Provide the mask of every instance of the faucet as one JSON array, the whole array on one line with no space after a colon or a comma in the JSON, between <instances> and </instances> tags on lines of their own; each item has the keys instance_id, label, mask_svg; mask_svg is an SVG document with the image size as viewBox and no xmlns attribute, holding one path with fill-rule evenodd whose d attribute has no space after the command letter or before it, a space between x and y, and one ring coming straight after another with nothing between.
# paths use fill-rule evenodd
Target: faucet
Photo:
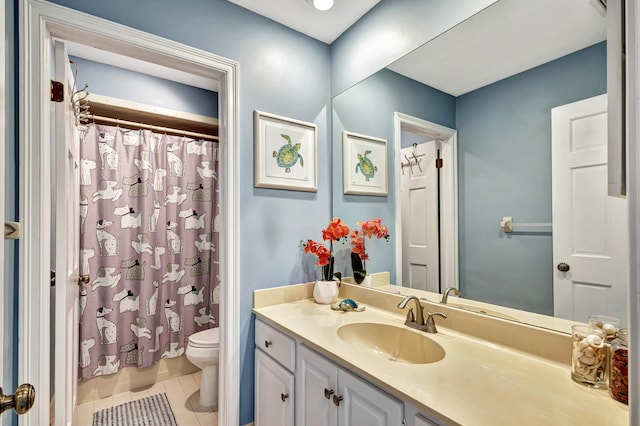
<instances>
[{"instance_id":1,"label":"faucet","mask_svg":"<svg viewBox=\"0 0 640 426\"><path fill-rule=\"evenodd\" d=\"M455 296L460 296L460 291L457 289L453 287L448 287L444 292L442 297L441 304L446 304L450 292L453 292Z\"/></svg>"},{"instance_id":2,"label":"faucet","mask_svg":"<svg viewBox=\"0 0 640 426\"><path fill-rule=\"evenodd\" d=\"M418 298L414 296L410 295L405 297L397 306L399 309L404 309L410 300L415 300L416 310L417 310L415 320L414 318L412 309L410 308L406 318L405 325L413 328L420 329L424 328L423 308Z\"/></svg>"},{"instance_id":3,"label":"faucet","mask_svg":"<svg viewBox=\"0 0 640 426\"><path fill-rule=\"evenodd\" d=\"M425 326L425 331L433 334L437 333L437 330L434 318L432 318L436 315L440 316L447 319L447 315L441 312L437 312L433 313L427 312L428 315Z\"/></svg>"}]
</instances>

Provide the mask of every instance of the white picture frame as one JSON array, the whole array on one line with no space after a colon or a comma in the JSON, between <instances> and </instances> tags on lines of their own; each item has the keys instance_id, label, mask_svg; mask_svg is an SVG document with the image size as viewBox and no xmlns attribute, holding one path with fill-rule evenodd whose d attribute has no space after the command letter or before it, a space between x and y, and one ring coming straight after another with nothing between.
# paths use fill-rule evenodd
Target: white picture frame
<instances>
[{"instance_id":1,"label":"white picture frame","mask_svg":"<svg viewBox=\"0 0 640 426\"><path fill-rule=\"evenodd\" d=\"M351 132L343 131L343 186L344 194L359 195L387 196L388 194L387 140Z\"/></svg>"},{"instance_id":2,"label":"white picture frame","mask_svg":"<svg viewBox=\"0 0 640 426\"><path fill-rule=\"evenodd\" d=\"M255 110L254 115L254 186L260 188L267 188L313 192L317 192L317 125Z\"/></svg>"}]
</instances>

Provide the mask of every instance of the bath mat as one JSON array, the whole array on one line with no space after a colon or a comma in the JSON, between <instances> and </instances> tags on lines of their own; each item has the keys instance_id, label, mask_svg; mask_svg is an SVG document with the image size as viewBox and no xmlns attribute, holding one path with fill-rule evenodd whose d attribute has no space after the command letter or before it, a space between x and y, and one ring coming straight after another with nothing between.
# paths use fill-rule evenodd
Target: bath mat
<instances>
[{"instance_id":1,"label":"bath mat","mask_svg":"<svg viewBox=\"0 0 640 426\"><path fill-rule=\"evenodd\" d=\"M178 426L165 393L159 393L130 402L98 411L93 414L93 426Z\"/></svg>"}]
</instances>

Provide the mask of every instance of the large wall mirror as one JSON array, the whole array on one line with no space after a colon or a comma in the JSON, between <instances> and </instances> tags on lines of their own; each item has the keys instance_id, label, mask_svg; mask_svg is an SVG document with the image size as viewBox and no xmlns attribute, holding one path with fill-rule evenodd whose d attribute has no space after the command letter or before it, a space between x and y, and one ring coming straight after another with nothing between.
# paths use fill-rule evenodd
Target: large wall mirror
<instances>
[{"instance_id":1,"label":"large wall mirror","mask_svg":"<svg viewBox=\"0 0 640 426\"><path fill-rule=\"evenodd\" d=\"M557 258L559 238L570 239L568 259L579 252L592 269L604 270L601 262L614 251L624 260L628 244L625 235L611 233L611 224L626 222L626 200L606 196L606 148L607 30L606 6L597 0L501 0L333 98L333 214L350 224L379 216L392 232L392 242L376 241L368 246L367 272L391 271L391 283L439 292L450 286L459 287L462 297L544 315L586 321L588 313L608 313L626 319L627 274L625 264L618 264L603 277L583 279L577 266L561 272L558 264L572 261ZM342 131L353 132L388 140L388 196L346 195L343 190ZM555 138L559 132L552 125L552 109L570 132L569 151L589 155L597 151L596 135L604 137L605 159L577 167L561 179L572 181L572 189L559 191L552 174ZM429 267L401 267L412 254L405 243L413 237L440 245ZM594 112L578 113L584 120L563 113L564 106L588 99L598 99ZM562 206L570 236L558 231L551 223L560 223L553 203L570 201ZM403 201L402 193L415 189L407 176L423 176L418 198ZM513 217L513 232L505 232L500 225L503 217ZM435 169L435 158L444 157L443 168ZM440 219L440 234L429 224ZM558 277L567 279L569 288L553 280ZM350 265L337 265L349 276ZM559 306L571 297L569 309ZM616 208L621 216L613 217Z\"/></svg>"}]
</instances>

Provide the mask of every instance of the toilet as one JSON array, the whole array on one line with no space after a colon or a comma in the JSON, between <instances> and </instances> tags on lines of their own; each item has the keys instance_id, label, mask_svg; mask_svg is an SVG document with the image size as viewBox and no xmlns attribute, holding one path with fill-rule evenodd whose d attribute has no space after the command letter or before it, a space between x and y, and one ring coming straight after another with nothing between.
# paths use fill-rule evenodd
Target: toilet
<instances>
[{"instance_id":1,"label":"toilet","mask_svg":"<svg viewBox=\"0 0 640 426\"><path fill-rule=\"evenodd\" d=\"M199 402L200 406L217 408L218 392L218 372L219 352L220 330L218 327L197 332L189 336L186 351L186 356L189 361L202 370L201 377Z\"/></svg>"}]
</instances>

